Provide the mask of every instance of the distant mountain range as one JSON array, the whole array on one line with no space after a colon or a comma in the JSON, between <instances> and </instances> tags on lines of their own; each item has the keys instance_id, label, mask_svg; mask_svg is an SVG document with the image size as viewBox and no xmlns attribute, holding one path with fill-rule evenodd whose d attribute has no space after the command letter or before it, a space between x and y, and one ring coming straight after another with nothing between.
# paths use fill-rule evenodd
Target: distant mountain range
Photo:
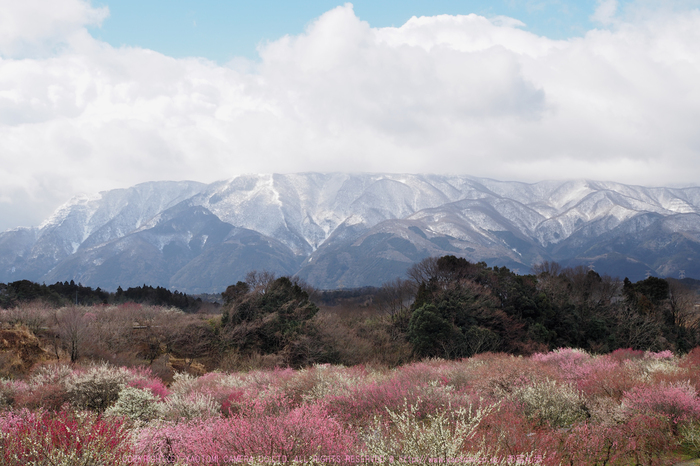
<instances>
[{"instance_id":1,"label":"distant mountain range","mask_svg":"<svg viewBox=\"0 0 700 466\"><path fill-rule=\"evenodd\" d=\"M458 176L378 174L297 174L247 175L209 184L193 182L150 182L70 200L39 227L11 229L0 234L0 283L25 279L48 283L69 280L109 290L145 284L177 289L187 293L217 292L243 278L249 270L266 270L281 275L297 275L321 289L377 285L404 274L409 265L426 257L450 254L528 274L532 265L550 259L565 265L585 265L601 273L638 280L648 275L700 278L700 188L652 188L586 180L548 181L531 184Z\"/></svg>"}]
</instances>

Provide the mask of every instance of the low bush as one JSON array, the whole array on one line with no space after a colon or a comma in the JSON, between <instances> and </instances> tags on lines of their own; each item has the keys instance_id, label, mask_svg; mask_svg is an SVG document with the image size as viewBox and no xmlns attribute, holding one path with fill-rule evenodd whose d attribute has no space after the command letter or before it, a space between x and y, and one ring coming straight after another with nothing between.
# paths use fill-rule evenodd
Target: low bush
<instances>
[{"instance_id":1,"label":"low bush","mask_svg":"<svg viewBox=\"0 0 700 466\"><path fill-rule=\"evenodd\" d=\"M115 404L111 406L105 411L105 415L110 416L123 416L129 418L137 424L144 424L157 417L159 413L158 407L159 397L153 395L151 391L128 386L121 390Z\"/></svg>"},{"instance_id":2,"label":"low bush","mask_svg":"<svg viewBox=\"0 0 700 466\"><path fill-rule=\"evenodd\" d=\"M682 425L679 430L681 443L687 453L691 455L695 458L700 458L700 423L695 422Z\"/></svg>"},{"instance_id":3,"label":"low bush","mask_svg":"<svg viewBox=\"0 0 700 466\"><path fill-rule=\"evenodd\" d=\"M616 358L612 358L608 356L599 356L585 364L580 372L581 376L573 380L576 386L585 396L590 397L602 396L611 398L618 402L621 400L624 392L630 389L639 383L638 376L638 372L633 365L618 362Z\"/></svg>"},{"instance_id":4,"label":"low bush","mask_svg":"<svg viewBox=\"0 0 700 466\"><path fill-rule=\"evenodd\" d=\"M24 456L7 456L1 465L35 461L41 451L46 459L33 464L104 464L108 458L124 463L127 454L155 455L158 463L192 464L205 458L217 462L251 462L250 456L286 456L289 463L297 457L310 463L353 462L364 456L398 457L497 464L588 465L660 465L682 446L689 454L700 451L700 401L694 380L699 379L697 367L684 358L648 353L593 356L583 352L560 350L530 358L486 353L463 361L426 360L398 368L318 365L303 370L279 369L232 373L212 372L200 377L178 373L168 388L145 367L117 368L106 364L85 367L50 364L35 369L25 380L0 380L0 458L7 450ZM82 437L89 430L96 435L116 436L116 444L107 438ZM62 430L70 429L79 439L68 440ZM9 438L17 433L28 436L28 440ZM87 457L87 445L97 453ZM106 452L109 444L114 447L113 456ZM124 432L131 434L132 450Z\"/></svg>"},{"instance_id":5,"label":"low bush","mask_svg":"<svg viewBox=\"0 0 700 466\"><path fill-rule=\"evenodd\" d=\"M630 417L624 422L613 425L598 425L586 422L574 426L570 429L545 431L538 434L539 440L538 450L544 454L547 463L553 466L565 464L578 465L629 465L658 466L670 464L668 453L673 447L675 442L667 421L658 417L641 414Z\"/></svg>"},{"instance_id":6,"label":"low bush","mask_svg":"<svg viewBox=\"0 0 700 466\"><path fill-rule=\"evenodd\" d=\"M171 395L158 405L158 417L165 420L176 422L180 422L189 421L195 419L208 419L221 417L221 405L215 401L208 395L198 393L184 394L176 394Z\"/></svg>"},{"instance_id":7,"label":"low bush","mask_svg":"<svg viewBox=\"0 0 700 466\"><path fill-rule=\"evenodd\" d=\"M345 456L357 451L358 444L356 435L331 417L318 405L294 409L284 413L270 414L262 410L235 415L229 418L209 419L195 419L179 424L168 423L163 425L149 426L140 431L138 441L138 453L175 462L189 457L215 459L220 463L238 455L276 458L281 462L291 461L296 457L309 460L312 456L337 458L344 462Z\"/></svg>"},{"instance_id":8,"label":"low bush","mask_svg":"<svg viewBox=\"0 0 700 466\"><path fill-rule=\"evenodd\" d=\"M131 387L147 390L151 392L155 396L162 400L168 395L169 391L161 379L155 376L152 371L151 367L138 366L128 369L130 379L127 384Z\"/></svg>"},{"instance_id":9,"label":"low bush","mask_svg":"<svg viewBox=\"0 0 700 466\"><path fill-rule=\"evenodd\" d=\"M102 412L117 401L120 392L126 385L130 378L130 372L123 368L118 368L105 364L100 364L83 371L74 372L68 377L63 382L72 405L79 409L87 409Z\"/></svg>"},{"instance_id":10,"label":"low bush","mask_svg":"<svg viewBox=\"0 0 700 466\"><path fill-rule=\"evenodd\" d=\"M17 413L0 414L0 461L3 466L45 465L58 466L101 466L126 465L132 451L128 432L120 419L104 419L93 413L62 411L56 413L46 412L30 412L25 410Z\"/></svg>"},{"instance_id":11,"label":"low bush","mask_svg":"<svg viewBox=\"0 0 700 466\"><path fill-rule=\"evenodd\" d=\"M365 447L368 454L392 459L401 457L418 458L429 458L444 462L472 454L477 457L483 456L481 452L475 451L471 442L481 421L494 409L495 405L474 409L470 406L453 411L449 405L446 410L436 413L420 416L419 406L404 404L403 409L396 411L387 409L388 419L375 417L373 425L364 432Z\"/></svg>"},{"instance_id":12,"label":"low bush","mask_svg":"<svg viewBox=\"0 0 700 466\"><path fill-rule=\"evenodd\" d=\"M76 371L80 372L82 369L78 366L60 363L50 363L36 366L32 371L28 380L31 385L62 384L67 379Z\"/></svg>"},{"instance_id":13,"label":"low bush","mask_svg":"<svg viewBox=\"0 0 700 466\"><path fill-rule=\"evenodd\" d=\"M27 384L22 381L0 378L0 409L14 406L17 396L27 389Z\"/></svg>"},{"instance_id":14,"label":"low bush","mask_svg":"<svg viewBox=\"0 0 700 466\"><path fill-rule=\"evenodd\" d=\"M679 383L671 385L641 385L633 388L624 394L623 405L632 412L665 416L673 424L688 422L700 421L700 400L694 387L687 383Z\"/></svg>"},{"instance_id":15,"label":"low bush","mask_svg":"<svg viewBox=\"0 0 700 466\"><path fill-rule=\"evenodd\" d=\"M588 415L585 406L584 401L577 391L569 385L557 383L551 379L521 387L514 391L512 397L522 403L525 413L529 418L538 420L541 424L545 423L552 427L557 428L569 426L575 422L585 419Z\"/></svg>"},{"instance_id":16,"label":"low bush","mask_svg":"<svg viewBox=\"0 0 700 466\"><path fill-rule=\"evenodd\" d=\"M505 354L484 353L470 359L483 363L473 368L473 380L471 387L474 395L493 401L501 400L509 396L518 389L549 376L554 377L556 366L548 367L529 358L517 357Z\"/></svg>"},{"instance_id":17,"label":"low bush","mask_svg":"<svg viewBox=\"0 0 700 466\"><path fill-rule=\"evenodd\" d=\"M619 363L629 360L636 360L644 358L644 351L640 350L635 350L631 348L620 348L610 353L609 357Z\"/></svg>"},{"instance_id":18,"label":"low bush","mask_svg":"<svg viewBox=\"0 0 700 466\"><path fill-rule=\"evenodd\" d=\"M56 411L60 410L69 400L68 394L64 386L55 383L41 385L37 384L31 384L24 390L17 393L15 397L15 406L18 408L26 408L34 410L41 409Z\"/></svg>"},{"instance_id":19,"label":"low bush","mask_svg":"<svg viewBox=\"0 0 700 466\"><path fill-rule=\"evenodd\" d=\"M401 409L406 402L414 406L418 414L422 416L445 408L447 404L447 398L434 397L428 398L421 398L421 387L413 385L404 380L389 379L391 380L381 381L358 385L350 389L347 394L327 397L323 400L330 413L344 422L355 424L365 423L374 416L385 417L388 409L393 411Z\"/></svg>"}]
</instances>

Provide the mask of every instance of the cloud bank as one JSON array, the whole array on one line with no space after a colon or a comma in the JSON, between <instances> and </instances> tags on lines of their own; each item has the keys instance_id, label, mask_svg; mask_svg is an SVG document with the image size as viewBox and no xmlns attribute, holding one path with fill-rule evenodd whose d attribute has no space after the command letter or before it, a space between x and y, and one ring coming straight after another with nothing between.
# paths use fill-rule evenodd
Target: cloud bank
<instances>
[{"instance_id":1,"label":"cloud bank","mask_svg":"<svg viewBox=\"0 0 700 466\"><path fill-rule=\"evenodd\" d=\"M258 63L239 60L223 66L200 58L175 59L150 50L131 47L115 48L92 37L85 27L99 25L109 12L81 0L28 1L0 3L0 229L38 222L74 194L128 186L147 180L190 179L208 182L250 172L287 172L320 171L456 173L524 181L583 177L649 185L694 183L700 174L700 10L642 12L625 21L617 15L615 1L600 2L594 18L601 26L578 38L556 41L527 32L517 19L458 16L415 17L398 28L374 28L356 16L350 3L332 10L313 21L302 35L281 37L260 46Z\"/></svg>"}]
</instances>

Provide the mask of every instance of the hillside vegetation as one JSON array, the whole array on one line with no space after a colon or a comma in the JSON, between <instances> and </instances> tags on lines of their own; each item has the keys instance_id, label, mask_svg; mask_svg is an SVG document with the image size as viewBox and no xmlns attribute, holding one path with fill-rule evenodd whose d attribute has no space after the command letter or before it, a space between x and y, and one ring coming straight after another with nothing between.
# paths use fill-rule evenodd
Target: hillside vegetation
<instances>
[{"instance_id":1,"label":"hillside vegetation","mask_svg":"<svg viewBox=\"0 0 700 466\"><path fill-rule=\"evenodd\" d=\"M638 282L622 281L582 268L561 268L555 263L542 263L533 275L517 275L506 268L490 267L451 256L423 260L409 270L410 279L391 281L379 289L319 292L299 281L266 273L250 273L247 280L228 287L222 295L223 307L205 306L186 295L146 286L106 295L105 303L89 306L64 303L75 287L86 302L91 295L75 284L45 286L21 282L22 287L5 286L5 303L14 295L14 306L0 311L0 319L8 330L20 324L37 337L49 358L76 362L83 359L116 361L120 365L159 364L165 368L171 359L201 371L218 369L231 370L283 367L299 368L321 363L350 365L371 364L395 366L428 357L459 359L488 351L524 355L570 346L599 354L626 348L637 350L687 352L700 343L698 294L677 281L651 277ZM163 293L163 302L181 302L186 309L200 311L187 313L176 307L117 302L129 295L156 298ZM34 289L51 294L45 301L30 300ZM17 367L29 367L8 356Z\"/></svg>"},{"instance_id":2,"label":"hillside vegetation","mask_svg":"<svg viewBox=\"0 0 700 466\"><path fill-rule=\"evenodd\" d=\"M25 279L8 283L0 283L0 308L11 308L21 304L33 301L40 301L55 306L62 306L70 304L92 305L97 304L118 304L128 302L172 307L176 307L187 312L196 312L203 307L213 307L203 302L202 299L175 291L171 291L161 287L154 287L146 285L128 288L125 292L120 286L116 292L109 292L98 288L94 289L72 281L58 282L52 285L38 284Z\"/></svg>"},{"instance_id":3,"label":"hillside vegetation","mask_svg":"<svg viewBox=\"0 0 700 466\"><path fill-rule=\"evenodd\" d=\"M696 292L675 281L651 277L634 283L549 263L540 264L533 275L520 276L506 269L449 256L421 261L409 270L409 280L395 280L377 289L318 291L295 279L254 272L222 293L223 306L187 313L178 308L129 302L82 305L20 299L0 313L0 465L49 464L285 464L426 463L574 465L662 465L700 456L700 357ZM25 284L23 289L51 290Z\"/></svg>"}]
</instances>

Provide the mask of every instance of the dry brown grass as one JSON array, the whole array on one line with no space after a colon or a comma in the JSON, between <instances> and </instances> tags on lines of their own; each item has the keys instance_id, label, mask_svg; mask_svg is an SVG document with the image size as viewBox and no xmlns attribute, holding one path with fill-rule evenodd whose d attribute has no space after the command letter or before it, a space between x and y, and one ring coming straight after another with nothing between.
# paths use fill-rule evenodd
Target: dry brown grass
<instances>
[{"instance_id":1,"label":"dry brown grass","mask_svg":"<svg viewBox=\"0 0 700 466\"><path fill-rule=\"evenodd\" d=\"M412 351L410 346L403 336L393 325L389 316L384 312L375 307L355 306L342 305L333 307L323 307L315 318L315 322L318 326L321 340L337 353L338 363L348 366L359 364L382 365L393 367L400 365L412 360Z\"/></svg>"},{"instance_id":2,"label":"dry brown grass","mask_svg":"<svg viewBox=\"0 0 700 466\"><path fill-rule=\"evenodd\" d=\"M39 339L29 330L23 326L18 326L12 329L6 329L0 330L0 376L5 377L12 377L27 374L33 366L37 363L51 359L50 354L41 347Z\"/></svg>"},{"instance_id":3,"label":"dry brown grass","mask_svg":"<svg viewBox=\"0 0 700 466\"><path fill-rule=\"evenodd\" d=\"M191 315L153 306L100 306L79 308L85 328L83 337L79 342L79 362L92 361L106 361L117 366L132 367L149 364L153 372L168 383L175 372L186 372L196 375L215 370L234 371L266 370L278 367L304 367L320 363L329 363L349 366L361 364L373 366L395 367L413 360L412 350L404 335L386 311L368 302L344 302L335 306L323 306L309 324L309 333L301 335L284 351L273 354L262 354L253 348L244 352L226 344L227 335L219 334L221 316L210 314ZM57 359L68 360L67 341L51 326L37 329L34 333L25 326L10 326L6 321L0 342L0 376L16 378L25 376L38 362Z\"/></svg>"}]
</instances>

